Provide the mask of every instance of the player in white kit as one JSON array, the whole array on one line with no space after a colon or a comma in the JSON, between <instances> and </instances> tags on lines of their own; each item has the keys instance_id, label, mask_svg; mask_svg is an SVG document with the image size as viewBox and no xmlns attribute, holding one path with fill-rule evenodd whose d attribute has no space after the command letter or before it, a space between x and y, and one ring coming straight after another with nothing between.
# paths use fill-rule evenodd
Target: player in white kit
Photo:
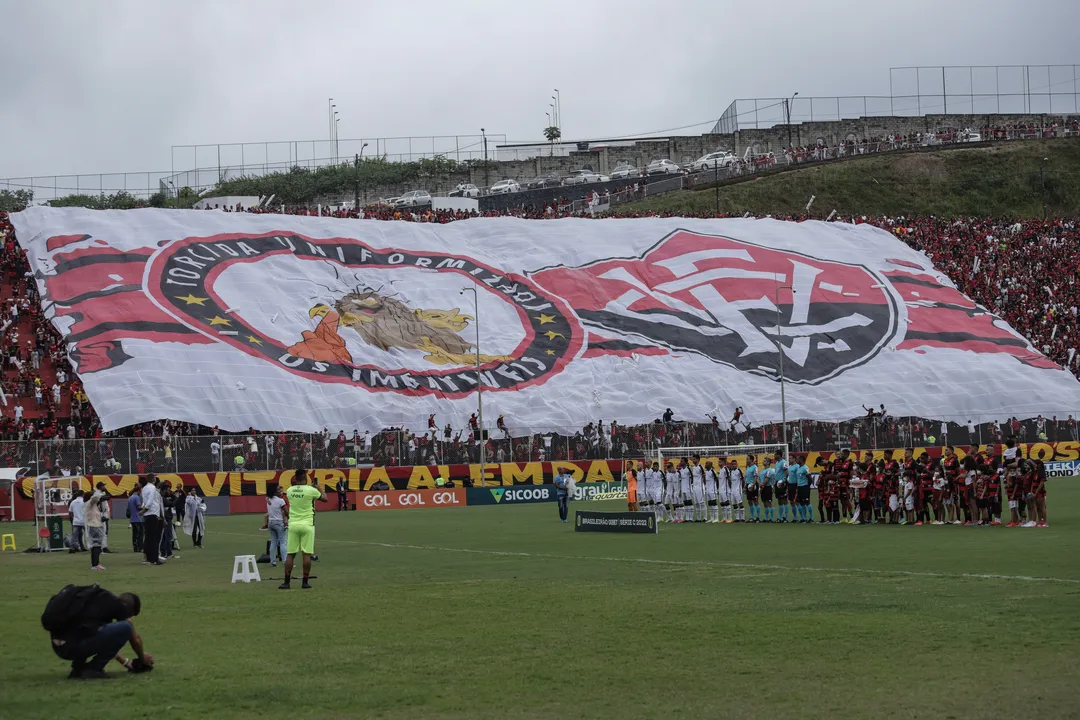
<instances>
[{"instance_id":1,"label":"player in white kit","mask_svg":"<svg viewBox=\"0 0 1080 720\"><path fill-rule=\"evenodd\" d=\"M705 465L704 474L705 493L707 502L707 509L708 517L707 522L712 523L719 523L719 518L717 476L711 461L706 461Z\"/></svg>"},{"instance_id":2,"label":"player in white kit","mask_svg":"<svg viewBox=\"0 0 1080 720\"><path fill-rule=\"evenodd\" d=\"M679 472L678 470L680 495L682 499L682 522L691 522L693 519L692 513L693 509L693 502L691 484L691 472L686 458L683 458L680 463Z\"/></svg>"},{"instance_id":3,"label":"player in white kit","mask_svg":"<svg viewBox=\"0 0 1080 720\"><path fill-rule=\"evenodd\" d=\"M666 462L666 470L664 478L664 490L665 522L678 522L678 518L675 510L677 505L681 506L678 490L678 474L675 470L672 462Z\"/></svg>"},{"instance_id":4,"label":"player in white kit","mask_svg":"<svg viewBox=\"0 0 1080 720\"><path fill-rule=\"evenodd\" d=\"M650 503L650 497L648 491L650 480L649 472L644 462L638 463L630 462L634 466L637 474L637 487L638 509L642 512L651 512Z\"/></svg>"},{"instance_id":5,"label":"player in white kit","mask_svg":"<svg viewBox=\"0 0 1080 720\"><path fill-rule=\"evenodd\" d=\"M718 496L719 504L718 517L722 514L722 522L726 523L730 522L731 513L730 508L730 493L729 470L725 458L719 458L719 469L717 474L718 486Z\"/></svg>"},{"instance_id":6,"label":"player in white kit","mask_svg":"<svg viewBox=\"0 0 1080 720\"><path fill-rule=\"evenodd\" d=\"M729 496L732 512L735 522L743 522L745 519L745 512L743 504L745 481L744 475L734 459L729 461Z\"/></svg>"},{"instance_id":7,"label":"player in white kit","mask_svg":"<svg viewBox=\"0 0 1080 720\"><path fill-rule=\"evenodd\" d=\"M658 522L664 519L664 476L660 469L659 463L654 461L651 470L646 470L645 475L649 477L647 490L650 506L655 515Z\"/></svg>"},{"instance_id":8,"label":"player in white kit","mask_svg":"<svg viewBox=\"0 0 1080 720\"><path fill-rule=\"evenodd\" d=\"M700 455L694 454L690 467L691 479L691 495L693 504L692 513L692 520L695 522L703 522L708 519L705 501L704 472L700 462Z\"/></svg>"}]
</instances>

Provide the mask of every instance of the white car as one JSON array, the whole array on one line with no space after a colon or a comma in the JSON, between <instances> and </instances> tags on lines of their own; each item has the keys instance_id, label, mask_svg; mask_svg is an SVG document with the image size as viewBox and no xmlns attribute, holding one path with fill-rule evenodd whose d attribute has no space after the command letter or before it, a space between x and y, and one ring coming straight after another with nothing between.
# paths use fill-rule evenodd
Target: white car
<instances>
[{"instance_id":1,"label":"white car","mask_svg":"<svg viewBox=\"0 0 1080 720\"><path fill-rule=\"evenodd\" d=\"M463 183L457 185L454 190L447 195L450 197L456 197L477 198L481 196L481 191L476 185L469 183Z\"/></svg>"},{"instance_id":2,"label":"white car","mask_svg":"<svg viewBox=\"0 0 1080 720\"><path fill-rule=\"evenodd\" d=\"M394 207L417 207L431 204L432 200L430 193L425 190L414 190L406 193L394 200Z\"/></svg>"},{"instance_id":3,"label":"white car","mask_svg":"<svg viewBox=\"0 0 1080 720\"><path fill-rule=\"evenodd\" d=\"M732 153L725 151L719 151L707 154L689 164L688 168L690 172L695 172L705 170L714 170L718 168L726 168L735 162L735 157Z\"/></svg>"},{"instance_id":4,"label":"white car","mask_svg":"<svg viewBox=\"0 0 1080 720\"><path fill-rule=\"evenodd\" d=\"M982 138L979 132L970 129L966 129L959 134L959 142L981 142Z\"/></svg>"},{"instance_id":5,"label":"white car","mask_svg":"<svg viewBox=\"0 0 1080 720\"><path fill-rule=\"evenodd\" d=\"M492 195L514 193L518 192L522 189L517 181L510 179L504 179L491 186L488 193Z\"/></svg>"},{"instance_id":6,"label":"white car","mask_svg":"<svg viewBox=\"0 0 1080 720\"><path fill-rule=\"evenodd\" d=\"M646 168L646 174L649 176L665 174L679 174L683 171L679 165L667 159L653 160Z\"/></svg>"},{"instance_id":7,"label":"white car","mask_svg":"<svg viewBox=\"0 0 1080 720\"><path fill-rule=\"evenodd\" d=\"M611 178L594 171L585 169L571 171L564 181L563 185L585 184L590 183L610 181Z\"/></svg>"},{"instance_id":8,"label":"white car","mask_svg":"<svg viewBox=\"0 0 1080 720\"><path fill-rule=\"evenodd\" d=\"M611 173L611 179L621 179L638 178L642 177L642 173L641 169L628 163L624 163L617 165Z\"/></svg>"}]
</instances>

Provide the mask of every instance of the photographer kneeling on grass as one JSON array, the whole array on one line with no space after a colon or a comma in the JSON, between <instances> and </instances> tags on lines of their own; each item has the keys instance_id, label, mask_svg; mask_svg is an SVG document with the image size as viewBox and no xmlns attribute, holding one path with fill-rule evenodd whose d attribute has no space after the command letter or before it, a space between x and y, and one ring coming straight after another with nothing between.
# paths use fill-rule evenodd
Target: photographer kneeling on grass
<instances>
[{"instance_id":1,"label":"photographer kneeling on grass","mask_svg":"<svg viewBox=\"0 0 1080 720\"><path fill-rule=\"evenodd\" d=\"M131 592L117 596L95 584L91 586L68 585L50 599L41 618L43 627L50 633L52 649L57 656L71 662L70 679L103 679L111 677L103 671L109 661L114 659L131 672L145 672L153 669L153 657L144 652L141 638L134 628L130 619L139 614L141 607L139 597ZM119 651L129 642L137 657L129 660L122 657Z\"/></svg>"}]
</instances>

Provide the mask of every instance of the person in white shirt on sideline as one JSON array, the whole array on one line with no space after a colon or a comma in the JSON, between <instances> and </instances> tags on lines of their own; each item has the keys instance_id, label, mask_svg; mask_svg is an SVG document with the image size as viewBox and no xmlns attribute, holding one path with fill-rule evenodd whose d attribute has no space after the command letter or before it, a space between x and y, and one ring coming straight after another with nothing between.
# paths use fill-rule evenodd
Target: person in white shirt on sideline
<instances>
[{"instance_id":1,"label":"person in white shirt on sideline","mask_svg":"<svg viewBox=\"0 0 1080 720\"><path fill-rule=\"evenodd\" d=\"M108 537L111 515L111 505L109 496L104 482L100 482L95 485L97 491L105 499L101 506L104 531L104 535L102 549L102 553L109 553L113 552L108 548Z\"/></svg>"},{"instance_id":2,"label":"person in white shirt on sideline","mask_svg":"<svg viewBox=\"0 0 1080 720\"><path fill-rule=\"evenodd\" d=\"M144 546L146 558L143 563L153 565L162 565L166 564L159 557L163 518L164 516L162 500L160 493L154 484L155 476L151 474L139 478L140 492L142 503L142 514L144 526Z\"/></svg>"},{"instance_id":3,"label":"person in white shirt on sideline","mask_svg":"<svg viewBox=\"0 0 1080 720\"><path fill-rule=\"evenodd\" d=\"M276 566L275 553L282 562L286 561L287 545L288 507L282 496L281 486L276 486L268 495L264 527L270 531L270 543L269 556L271 566Z\"/></svg>"},{"instance_id":4,"label":"person in white shirt on sideline","mask_svg":"<svg viewBox=\"0 0 1080 720\"><path fill-rule=\"evenodd\" d=\"M106 570L100 563L100 556L104 546L105 532L103 514L103 505L107 504L107 498L100 489L92 493L88 491L84 494L86 527L91 553L91 570Z\"/></svg>"},{"instance_id":5,"label":"person in white shirt on sideline","mask_svg":"<svg viewBox=\"0 0 1080 720\"><path fill-rule=\"evenodd\" d=\"M72 529L69 545L69 552L73 553L85 550L84 537L83 539L85 524L85 501L82 492L76 489L74 498L69 506L69 515L71 519Z\"/></svg>"}]
</instances>

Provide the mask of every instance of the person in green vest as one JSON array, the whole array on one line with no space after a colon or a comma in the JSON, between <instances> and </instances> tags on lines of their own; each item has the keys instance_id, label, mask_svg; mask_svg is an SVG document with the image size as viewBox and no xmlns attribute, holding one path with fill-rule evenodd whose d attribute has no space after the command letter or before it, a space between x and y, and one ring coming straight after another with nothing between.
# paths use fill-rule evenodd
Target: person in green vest
<instances>
[{"instance_id":1,"label":"person in green vest","mask_svg":"<svg viewBox=\"0 0 1080 720\"><path fill-rule=\"evenodd\" d=\"M309 579L312 557L314 553L315 530L314 525L314 504L315 500L326 501L326 494L316 486L315 475L300 467L296 472L295 484L288 488L286 495L289 502L289 526L287 532L287 557L285 565L285 578L279 589L289 590L296 552L302 553L303 575L302 589L310 589ZM306 484L310 478L311 485Z\"/></svg>"}]
</instances>

